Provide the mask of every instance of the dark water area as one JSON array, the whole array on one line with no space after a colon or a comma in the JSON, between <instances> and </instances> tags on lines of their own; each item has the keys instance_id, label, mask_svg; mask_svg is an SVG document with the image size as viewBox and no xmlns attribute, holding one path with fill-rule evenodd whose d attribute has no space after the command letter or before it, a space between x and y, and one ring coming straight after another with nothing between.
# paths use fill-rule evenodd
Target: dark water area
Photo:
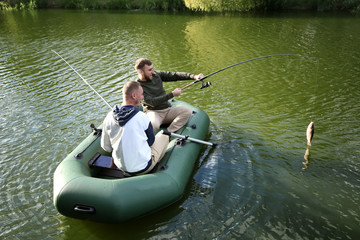
<instances>
[{"instance_id":1,"label":"dark water area","mask_svg":"<svg viewBox=\"0 0 360 240\"><path fill-rule=\"evenodd\" d=\"M360 127L360 18L343 14L291 13L260 15L215 15L129 11L125 12L103 11L40 10L36 11L0 11L0 154L0 239L7 239L358 239L360 235ZM186 89L178 99L199 107L209 115L211 122L207 140L218 144L215 148L203 147L183 198L175 204L154 214L120 224L111 225L77 220L61 216L52 204L53 174L57 166L90 132L90 124L100 125L109 108L102 101L52 50L57 51L111 104L121 103L121 89L125 82L136 78L134 63L137 58L146 57L152 60L155 69L162 70L209 74L232 64L263 56L278 54L299 54L313 59L295 56L275 56L244 63L209 77L212 84L209 88L200 89L200 84ZM304 157L307 148L305 134L308 123L315 122L315 132L306 165ZM166 91L185 86L189 82L164 83Z\"/></svg>"}]
</instances>

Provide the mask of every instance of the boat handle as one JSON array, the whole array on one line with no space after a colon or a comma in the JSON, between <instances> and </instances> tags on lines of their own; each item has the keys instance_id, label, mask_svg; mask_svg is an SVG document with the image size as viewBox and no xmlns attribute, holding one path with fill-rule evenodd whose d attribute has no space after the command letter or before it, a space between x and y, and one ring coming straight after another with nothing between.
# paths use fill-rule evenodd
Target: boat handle
<instances>
[{"instance_id":1,"label":"boat handle","mask_svg":"<svg viewBox=\"0 0 360 240\"><path fill-rule=\"evenodd\" d=\"M90 214L94 214L95 212L95 208L93 207L88 206L84 205L75 205L74 207L74 211L82 213Z\"/></svg>"}]
</instances>

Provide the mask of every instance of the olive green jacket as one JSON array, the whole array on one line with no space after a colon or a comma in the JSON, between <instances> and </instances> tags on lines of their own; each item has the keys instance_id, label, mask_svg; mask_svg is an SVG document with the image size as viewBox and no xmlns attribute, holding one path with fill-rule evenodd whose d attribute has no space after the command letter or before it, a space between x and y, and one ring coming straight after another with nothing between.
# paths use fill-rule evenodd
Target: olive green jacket
<instances>
[{"instance_id":1,"label":"olive green jacket","mask_svg":"<svg viewBox=\"0 0 360 240\"><path fill-rule=\"evenodd\" d=\"M161 110L167 108L171 106L168 100L174 97L172 93L173 92L167 93L163 87L163 82L175 81L186 80L193 80L195 76L194 74L179 72L155 71L152 80L144 81L137 80L141 85L144 91L144 99L142 103L144 111L151 110Z\"/></svg>"}]
</instances>

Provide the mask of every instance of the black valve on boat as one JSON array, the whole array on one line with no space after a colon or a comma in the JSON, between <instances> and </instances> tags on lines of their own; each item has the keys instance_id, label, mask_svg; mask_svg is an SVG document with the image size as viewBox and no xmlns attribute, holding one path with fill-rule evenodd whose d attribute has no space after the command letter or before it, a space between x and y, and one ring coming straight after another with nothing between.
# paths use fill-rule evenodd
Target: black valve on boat
<instances>
[{"instance_id":1,"label":"black valve on boat","mask_svg":"<svg viewBox=\"0 0 360 240\"><path fill-rule=\"evenodd\" d=\"M210 81L206 82L203 82L202 80L202 84L200 89L202 89L210 86L211 84L211 82Z\"/></svg>"},{"instance_id":2,"label":"black valve on boat","mask_svg":"<svg viewBox=\"0 0 360 240\"><path fill-rule=\"evenodd\" d=\"M93 131L93 135L98 136L100 136L102 132L102 130L101 129L97 129L93 123L89 125L91 126L89 127L91 127Z\"/></svg>"}]
</instances>

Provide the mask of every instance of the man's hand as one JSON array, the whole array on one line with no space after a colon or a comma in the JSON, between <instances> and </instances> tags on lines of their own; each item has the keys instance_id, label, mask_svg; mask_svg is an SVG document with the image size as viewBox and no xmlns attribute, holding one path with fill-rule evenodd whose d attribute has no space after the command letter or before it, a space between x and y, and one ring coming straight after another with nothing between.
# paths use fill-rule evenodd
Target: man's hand
<instances>
[{"instance_id":1,"label":"man's hand","mask_svg":"<svg viewBox=\"0 0 360 240\"><path fill-rule=\"evenodd\" d=\"M174 96L178 96L182 93L182 89L180 88L176 88L176 89L172 91L173 96L176 97Z\"/></svg>"},{"instance_id":2,"label":"man's hand","mask_svg":"<svg viewBox=\"0 0 360 240\"><path fill-rule=\"evenodd\" d=\"M199 80L205 77L204 76L201 72L200 74L196 75L195 76L195 80Z\"/></svg>"}]
</instances>

